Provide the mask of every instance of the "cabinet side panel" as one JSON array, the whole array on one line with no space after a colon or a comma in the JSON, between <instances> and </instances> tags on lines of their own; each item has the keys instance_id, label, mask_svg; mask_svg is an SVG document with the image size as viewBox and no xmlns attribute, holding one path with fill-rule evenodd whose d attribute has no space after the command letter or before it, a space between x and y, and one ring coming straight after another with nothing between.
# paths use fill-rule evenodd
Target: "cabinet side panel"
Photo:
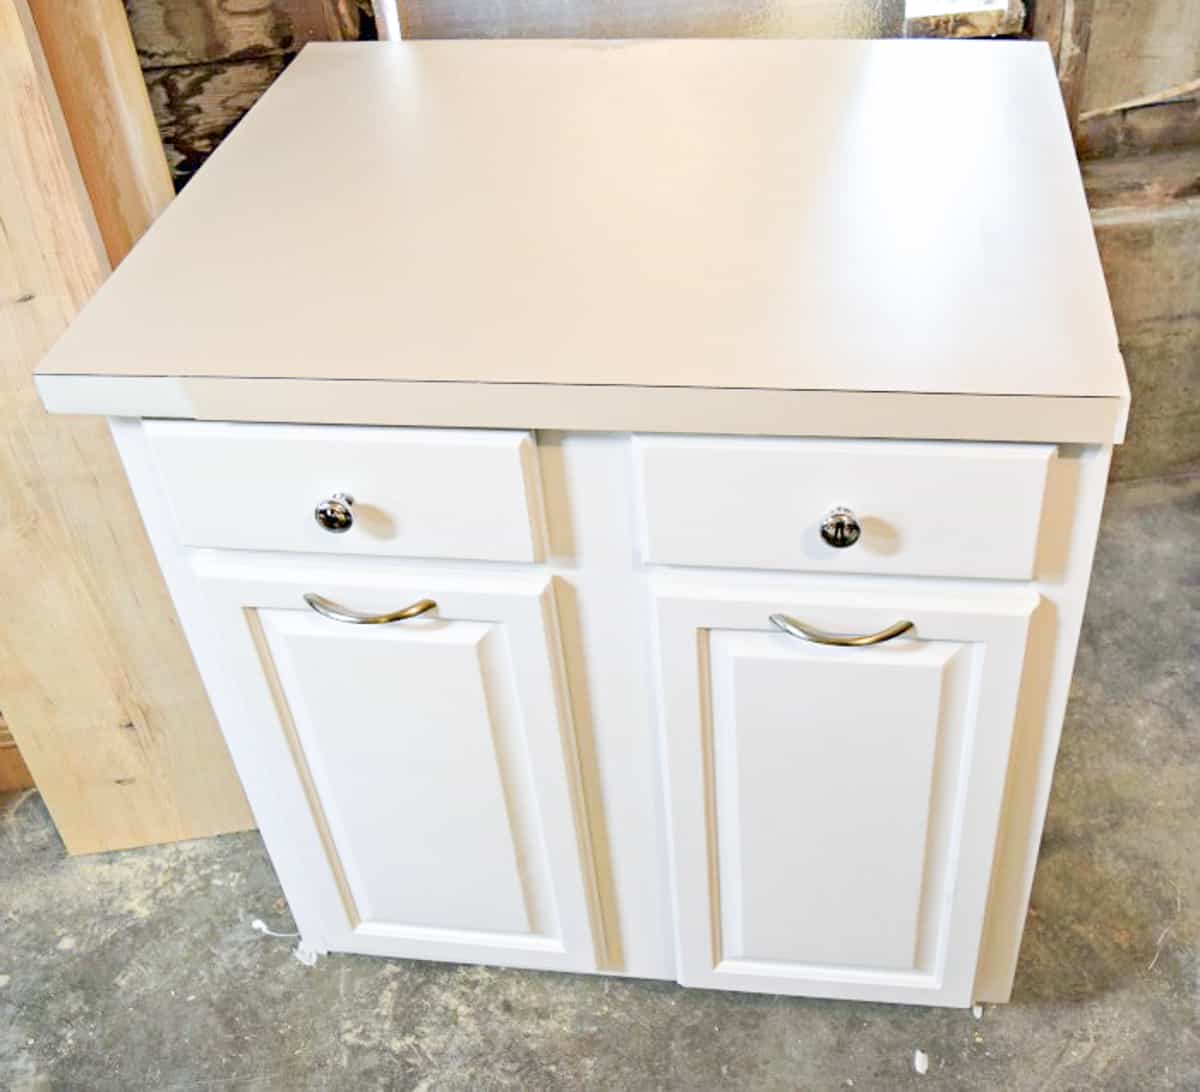
<instances>
[{"instance_id":1,"label":"cabinet side panel","mask_svg":"<svg viewBox=\"0 0 1200 1092\"><path fill-rule=\"evenodd\" d=\"M1043 533L1037 568L1042 605L1031 621L1027 662L1017 714L996 863L993 871L985 932L976 979L975 1000L983 1002L1004 1002L1010 999L1041 840L1077 650L1112 451L1108 446L1063 449L1053 464L1047 487Z\"/></svg>"}]
</instances>

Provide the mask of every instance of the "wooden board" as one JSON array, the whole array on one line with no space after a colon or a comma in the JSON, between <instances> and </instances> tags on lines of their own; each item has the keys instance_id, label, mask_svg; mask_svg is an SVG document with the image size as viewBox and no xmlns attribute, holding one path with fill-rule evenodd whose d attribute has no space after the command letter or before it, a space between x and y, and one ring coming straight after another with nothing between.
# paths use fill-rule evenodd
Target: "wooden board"
<instances>
[{"instance_id":1,"label":"wooden board","mask_svg":"<svg viewBox=\"0 0 1200 1092\"><path fill-rule=\"evenodd\" d=\"M1047 43L1055 60L1067 114L1074 130L1080 113L1086 73L1095 0L1035 0L1032 25L1034 37Z\"/></svg>"},{"instance_id":2,"label":"wooden board","mask_svg":"<svg viewBox=\"0 0 1200 1092\"><path fill-rule=\"evenodd\" d=\"M1193 146L1200 143L1200 90L1193 89L1151 104L1105 110L1084 114L1078 121L1076 138L1079 155L1085 160L1119 156L1131 156Z\"/></svg>"},{"instance_id":3,"label":"wooden board","mask_svg":"<svg viewBox=\"0 0 1200 1092\"><path fill-rule=\"evenodd\" d=\"M0 716L0 793L31 788L35 783L1 714Z\"/></svg>"},{"instance_id":4,"label":"wooden board","mask_svg":"<svg viewBox=\"0 0 1200 1092\"><path fill-rule=\"evenodd\" d=\"M737 0L608 0L492 0L486 4L474 0L402 0L399 5L404 39L509 38L636 38L723 37L862 38L899 36L904 29L904 0L761 0L752 4Z\"/></svg>"},{"instance_id":5,"label":"wooden board","mask_svg":"<svg viewBox=\"0 0 1200 1092\"><path fill-rule=\"evenodd\" d=\"M284 53L295 53L311 40L354 40L359 36L361 25L357 0L272 0L268 2L232 3L227 0L126 0L128 19L143 69L221 62L235 62Z\"/></svg>"},{"instance_id":6,"label":"wooden board","mask_svg":"<svg viewBox=\"0 0 1200 1092\"><path fill-rule=\"evenodd\" d=\"M609 45L579 41L316 44L304 50L51 354L42 371L58 374L677 388L930 393L1123 399L1125 385L1111 313L1053 68L1041 43L664 41ZM898 175L875 169L891 149L906 160ZM980 128L973 105L984 95L993 123Z\"/></svg>"},{"instance_id":7,"label":"wooden board","mask_svg":"<svg viewBox=\"0 0 1200 1092\"><path fill-rule=\"evenodd\" d=\"M116 266L175 194L120 0L28 0L110 263Z\"/></svg>"},{"instance_id":8,"label":"wooden board","mask_svg":"<svg viewBox=\"0 0 1200 1092\"><path fill-rule=\"evenodd\" d=\"M40 407L30 378L34 364L107 274L107 263L25 0L0 0L0 250L0 401L5 407L5 428L0 439L0 505L7 523L0 541L0 700L7 720L70 852L88 852L243 829L253 822L177 624L104 422L50 418Z\"/></svg>"},{"instance_id":9,"label":"wooden board","mask_svg":"<svg viewBox=\"0 0 1200 1092\"><path fill-rule=\"evenodd\" d=\"M231 4L224 0L126 0L130 25L175 183L184 184L299 50L311 40L357 40L364 27L358 0L273 0L267 3Z\"/></svg>"},{"instance_id":10,"label":"wooden board","mask_svg":"<svg viewBox=\"0 0 1200 1092\"><path fill-rule=\"evenodd\" d=\"M206 64L146 70L145 79L172 174L179 185L189 180L234 126L282 72L287 58L281 53L243 61L222 61Z\"/></svg>"}]
</instances>

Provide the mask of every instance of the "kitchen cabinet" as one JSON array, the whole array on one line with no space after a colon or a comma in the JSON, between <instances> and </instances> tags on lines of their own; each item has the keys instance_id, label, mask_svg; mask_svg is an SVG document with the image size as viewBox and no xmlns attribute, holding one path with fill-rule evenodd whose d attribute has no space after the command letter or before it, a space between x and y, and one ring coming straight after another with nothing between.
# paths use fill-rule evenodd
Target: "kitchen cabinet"
<instances>
[{"instance_id":1,"label":"kitchen cabinet","mask_svg":"<svg viewBox=\"0 0 1200 1092\"><path fill-rule=\"evenodd\" d=\"M1031 43L437 42L307 48L121 267L41 366L37 385L49 409L107 415L151 540L309 956L342 951L675 980L685 986L949 1006L1009 999L1057 752L1112 448L1122 439L1129 395L1055 77L1045 50Z\"/></svg>"}]
</instances>

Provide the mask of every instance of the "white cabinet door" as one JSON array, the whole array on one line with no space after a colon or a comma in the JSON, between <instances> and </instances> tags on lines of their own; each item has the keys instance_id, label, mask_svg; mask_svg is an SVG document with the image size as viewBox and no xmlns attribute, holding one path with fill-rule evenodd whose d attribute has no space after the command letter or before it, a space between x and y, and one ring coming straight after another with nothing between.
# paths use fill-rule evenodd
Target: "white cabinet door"
<instances>
[{"instance_id":1,"label":"white cabinet door","mask_svg":"<svg viewBox=\"0 0 1200 1092\"><path fill-rule=\"evenodd\" d=\"M656 593L661 709L667 769L679 980L685 985L924 1004L970 1005L1029 620L1038 600L1030 590L942 592L893 581L840 591L828 582L708 589L659 582ZM903 618L915 623L913 631L883 644L832 648L780 633L767 618L780 611L819 629L840 634L871 634Z\"/></svg>"},{"instance_id":2,"label":"white cabinet door","mask_svg":"<svg viewBox=\"0 0 1200 1092\"><path fill-rule=\"evenodd\" d=\"M598 955L590 923L588 840L579 799L577 759L562 683L558 639L547 579L420 574L370 566L216 560L197 564L236 673L242 708L220 710L260 824L309 946L376 954L564 969L595 969ZM302 599L310 591L362 612L387 612L428 596L438 607L423 616L390 624L358 625L319 616Z\"/></svg>"}]
</instances>

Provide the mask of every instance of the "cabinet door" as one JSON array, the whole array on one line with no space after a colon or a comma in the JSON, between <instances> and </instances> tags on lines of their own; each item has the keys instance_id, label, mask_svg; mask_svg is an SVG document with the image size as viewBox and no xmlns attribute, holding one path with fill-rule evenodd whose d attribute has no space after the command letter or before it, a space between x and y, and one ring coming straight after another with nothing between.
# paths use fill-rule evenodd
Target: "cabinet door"
<instances>
[{"instance_id":1,"label":"cabinet door","mask_svg":"<svg viewBox=\"0 0 1200 1092\"><path fill-rule=\"evenodd\" d=\"M678 976L684 985L923 1004L970 1005L1029 620L1037 599L1029 590L945 594L893 582L872 582L867 591L818 589L815 585L719 590L661 586L656 594L661 704L670 806ZM829 633L870 634L904 618L916 624L908 634L870 647L835 647L807 642L774 629L767 617L781 611Z\"/></svg>"},{"instance_id":2,"label":"cabinet door","mask_svg":"<svg viewBox=\"0 0 1200 1092\"><path fill-rule=\"evenodd\" d=\"M269 848L309 946L376 954L564 969L593 969L597 963L587 895L590 871L573 736L560 676L560 658L549 583L543 578L436 576L354 565L305 567L288 562L228 562L222 559L199 565L228 645L244 708L221 713ZM387 624L350 624L318 615L302 599L310 591L362 612L391 611L428 596L438 607L422 616Z\"/></svg>"}]
</instances>

